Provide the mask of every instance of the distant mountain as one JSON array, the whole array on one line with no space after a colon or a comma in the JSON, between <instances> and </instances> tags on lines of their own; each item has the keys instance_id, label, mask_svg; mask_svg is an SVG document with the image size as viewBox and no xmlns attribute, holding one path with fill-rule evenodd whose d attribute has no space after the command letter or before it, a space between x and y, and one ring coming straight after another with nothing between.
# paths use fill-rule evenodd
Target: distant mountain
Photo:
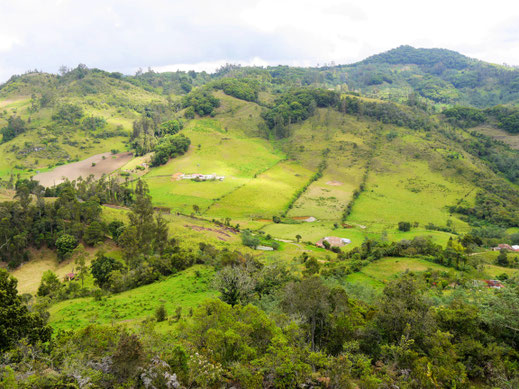
<instances>
[{"instance_id":1,"label":"distant mountain","mask_svg":"<svg viewBox=\"0 0 519 389\"><path fill-rule=\"evenodd\" d=\"M417 49L410 46L402 46L394 49L368 58L355 64L338 67L347 74L348 85L365 94L393 100L401 100L413 92L430 102L436 104L461 105L468 105L482 108L494 106L500 104L517 104L519 100L519 69L488 63L467 57L454 51L443 49Z\"/></svg>"}]
</instances>

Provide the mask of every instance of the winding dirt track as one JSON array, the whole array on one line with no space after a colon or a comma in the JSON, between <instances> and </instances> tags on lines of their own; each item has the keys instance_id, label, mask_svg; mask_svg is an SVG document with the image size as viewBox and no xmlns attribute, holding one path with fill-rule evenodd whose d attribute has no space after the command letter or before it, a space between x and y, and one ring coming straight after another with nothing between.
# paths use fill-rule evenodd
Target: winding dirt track
<instances>
[{"instance_id":1,"label":"winding dirt track","mask_svg":"<svg viewBox=\"0 0 519 389\"><path fill-rule=\"evenodd\" d=\"M104 174L108 174L122 167L132 159L132 153L130 152L122 153L113 155L109 152L101 154L95 155L84 160L56 167L54 170L47 172L39 173L32 178L38 181L45 187L48 187L59 184L65 181L65 179L74 180L80 177L85 178L92 174L93 174L96 179L101 177Z\"/></svg>"}]
</instances>

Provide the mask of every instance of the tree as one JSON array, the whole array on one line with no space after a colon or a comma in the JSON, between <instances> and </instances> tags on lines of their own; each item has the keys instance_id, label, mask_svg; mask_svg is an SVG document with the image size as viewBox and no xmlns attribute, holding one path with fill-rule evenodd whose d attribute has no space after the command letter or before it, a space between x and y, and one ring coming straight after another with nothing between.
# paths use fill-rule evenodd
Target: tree
<instances>
[{"instance_id":1,"label":"tree","mask_svg":"<svg viewBox=\"0 0 519 389\"><path fill-rule=\"evenodd\" d=\"M88 256L88 254L82 244L79 244L74 250L73 254L75 258L74 262L76 266L76 270L78 274L78 277L81 281L81 285L83 288L84 284L84 278L88 271L88 267L86 265L86 260Z\"/></svg>"},{"instance_id":2,"label":"tree","mask_svg":"<svg viewBox=\"0 0 519 389\"><path fill-rule=\"evenodd\" d=\"M37 296L46 296L51 295L59 290L62 286L62 285L58 278L56 274L50 270L48 270L43 273L40 285L37 292Z\"/></svg>"},{"instance_id":3,"label":"tree","mask_svg":"<svg viewBox=\"0 0 519 389\"><path fill-rule=\"evenodd\" d=\"M122 270L124 267L122 263L113 258L105 256L103 252L99 251L96 255L96 259L92 263L90 269L91 273L94 278L97 285L102 288L106 287L107 284L110 278L111 273L116 270Z\"/></svg>"},{"instance_id":4,"label":"tree","mask_svg":"<svg viewBox=\"0 0 519 389\"><path fill-rule=\"evenodd\" d=\"M132 269L135 265L134 260L141 255L150 255L152 252L154 237L156 230L154 219L154 211L147 185L142 180L138 180L136 185L135 192L136 198L129 214L129 227L125 229L119 238L119 243L123 249L124 258Z\"/></svg>"},{"instance_id":5,"label":"tree","mask_svg":"<svg viewBox=\"0 0 519 389\"><path fill-rule=\"evenodd\" d=\"M83 238L86 244L90 246L94 246L99 243L105 241L105 233L103 225L97 221L93 221L86 229Z\"/></svg>"},{"instance_id":6,"label":"tree","mask_svg":"<svg viewBox=\"0 0 519 389\"><path fill-rule=\"evenodd\" d=\"M245 230L246 231L243 231L241 235L242 238L242 242L244 245L254 249L260 244L260 242L259 238L253 235L249 231Z\"/></svg>"},{"instance_id":7,"label":"tree","mask_svg":"<svg viewBox=\"0 0 519 389\"><path fill-rule=\"evenodd\" d=\"M74 250L78 243L76 238L68 234L61 234L59 238L57 239L55 244L57 249L58 259L60 262L67 258L70 253Z\"/></svg>"},{"instance_id":8,"label":"tree","mask_svg":"<svg viewBox=\"0 0 519 389\"><path fill-rule=\"evenodd\" d=\"M254 289L254 281L242 267L236 266L235 267L227 266L218 272L215 278L215 288L221 292L221 300L232 306L239 304L246 304L248 301Z\"/></svg>"},{"instance_id":9,"label":"tree","mask_svg":"<svg viewBox=\"0 0 519 389\"><path fill-rule=\"evenodd\" d=\"M302 237L300 234L298 234L294 237L296 237L297 243L299 243Z\"/></svg>"},{"instance_id":10,"label":"tree","mask_svg":"<svg viewBox=\"0 0 519 389\"><path fill-rule=\"evenodd\" d=\"M8 125L0 131L3 135L2 142L6 142L14 138L18 135L26 131L26 125L24 121L19 117L13 114L8 120Z\"/></svg>"},{"instance_id":11,"label":"tree","mask_svg":"<svg viewBox=\"0 0 519 389\"><path fill-rule=\"evenodd\" d=\"M398 230L404 232L410 231L411 227L411 223L409 222L404 222L402 221L398 223Z\"/></svg>"},{"instance_id":12,"label":"tree","mask_svg":"<svg viewBox=\"0 0 519 389\"><path fill-rule=\"evenodd\" d=\"M329 297L330 291L328 287L324 285L320 277L316 276L304 279L300 282L293 282L288 284L285 289L282 301L282 306L287 313L300 315L304 318L309 330L309 336L312 350L316 350L317 336L317 329L322 326L328 315L331 309Z\"/></svg>"},{"instance_id":13,"label":"tree","mask_svg":"<svg viewBox=\"0 0 519 389\"><path fill-rule=\"evenodd\" d=\"M118 220L113 220L115 221L110 222L108 226L108 230L114 241L117 241L119 237L122 233L124 229L124 223Z\"/></svg>"},{"instance_id":14,"label":"tree","mask_svg":"<svg viewBox=\"0 0 519 389\"><path fill-rule=\"evenodd\" d=\"M27 338L32 343L39 341L45 342L50 340L52 332L51 327L46 325L42 317L38 314L30 313L25 305L23 305L17 290L17 280L13 277L4 269L0 269L0 352L5 351L15 344L14 343L23 338Z\"/></svg>"},{"instance_id":15,"label":"tree","mask_svg":"<svg viewBox=\"0 0 519 389\"><path fill-rule=\"evenodd\" d=\"M506 250L502 249L501 249L496 261L499 266L508 267L509 265L510 264L508 259Z\"/></svg>"}]
</instances>

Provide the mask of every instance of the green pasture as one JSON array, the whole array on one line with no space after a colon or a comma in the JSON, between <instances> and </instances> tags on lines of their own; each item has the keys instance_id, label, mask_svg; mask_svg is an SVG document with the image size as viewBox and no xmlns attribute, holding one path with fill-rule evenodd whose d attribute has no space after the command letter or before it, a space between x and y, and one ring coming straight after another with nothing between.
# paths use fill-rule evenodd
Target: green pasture
<instances>
[{"instance_id":1,"label":"green pasture","mask_svg":"<svg viewBox=\"0 0 519 389\"><path fill-rule=\"evenodd\" d=\"M173 315L178 307L182 308L182 314L187 315L190 308L194 308L207 298L217 297L217 292L211 288L214 271L209 267L201 265L196 265L184 271L157 282L104 298L100 301L96 301L92 298L81 298L60 302L50 307L50 324L56 330L72 330L84 327L90 324L101 324L124 323L134 325L144 319L154 316L154 312L160 305L164 305L169 315Z\"/></svg>"},{"instance_id":2,"label":"green pasture","mask_svg":"<svg viewBox=\"0 0 519 389\"><path fill-rule=\"evenodd\" d=\"M445 227L450 219L454 228L459 232L467 231L469 227L466 223L449 214L447 207L455 204L473 190L473 185L448 180L441 174L430 170L426 162L417 161L403 163L399 166L393 166L391 171L372 171L369 176L366 189L355 202L352 212L347 221L359 223L378 230L392 229L401 221L418 222L421 228L429 223ZM472 201L475 194L473 192L466 200Z\"/></svg>"},{"instance_id":3,"label":"green pasture","mask_svg":"<svg viewBox=\"0 0 519 389\"><path fill-rule=\"evenodd\" d=\"M429 270L436 271L454 272L453 269L418 258L396 257L392 257L388 258L383 258L371 263L359 272L350 274L346 277L346 281L351 283L364 284L377 288L382 288L386 282L397 277L400 274L406 272L421 272Z\"/></svg>"},{"instance_id":4,"label":"green pasture","mask_svg":"<svg viewBox=\"0 0 519 389\"><path fill-rule=\"evenodd\" d=\"M274 215L280 214L288 204L298 188L303 187L313 173L313 172L292 161L285 161L279 163L229 194L219 201L215 202L207 211L207 215L213 217L228 217L237 219L242 218L270 218Z\"/></svg>"}]
</instances>

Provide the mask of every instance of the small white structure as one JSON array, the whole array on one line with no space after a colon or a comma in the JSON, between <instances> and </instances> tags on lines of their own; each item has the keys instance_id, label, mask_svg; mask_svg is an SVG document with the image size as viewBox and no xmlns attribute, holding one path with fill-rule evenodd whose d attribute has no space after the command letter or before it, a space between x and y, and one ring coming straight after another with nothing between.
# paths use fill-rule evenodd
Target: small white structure
<instances>
[{"instance_id":1,"label":"small white structure","mask_svg":"<svg viewBox=\"0 0 519 389\"><path fill-rule=\"evenodd\" d=\"M316 242L316 246L325 248L323 242L326 241L330 244L330 247L341 247L351 243L351 240L346 238L334 237L326 237Z\"/></svg>"},{"instance_id":2,"label":"small white structure","mask_svg":"<svg viewBox=\"0 0 519 389\"><path fill-rule=\"evenodd\" d=\"M223 181L225 177L226 176L219 176L214 173L206 175L202 174L183 174L179 177L182 179L190 180L203 181L216 181L214 180Z\"/></svg>"},{"instance_id":3,"label":"small white structure","mask_svg":"<svg viewBox=\"0 0 519 389\"><path fill-rule=\"evenodd\" d=\"M268 251L272 251L274 250L273 247L268 246L264 246L260 245L258 246L256 246L256 250Z\"/></svg>"}]
</instances>

